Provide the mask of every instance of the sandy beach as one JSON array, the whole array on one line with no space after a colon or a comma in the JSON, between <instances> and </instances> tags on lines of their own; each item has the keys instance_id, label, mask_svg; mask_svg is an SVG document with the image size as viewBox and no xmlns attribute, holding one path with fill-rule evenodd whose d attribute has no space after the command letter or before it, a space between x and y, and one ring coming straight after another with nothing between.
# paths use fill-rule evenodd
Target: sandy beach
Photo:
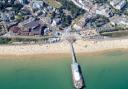
<instances>
[{"instance_id":1,"label":"sandy beach","mask_svg":"<svg viewBox=\"0 0 128 89\"><path fill-rule=\"evenodd\" d=\"M0 55L15 55L19 56L26 55L31 55L46 54L51 54L66 53L70 53L70 46L68 42L65 41L63 42L51 44L42 44L38 45L40 44L30 45L1 45L0 48ZM128 39L116 39L114 40L95 41L89 41L77 40L74 44L74 46L76 53L84 53L99 52L107 50L120 49L128 49Z\"/></svg>"}]
</instances>

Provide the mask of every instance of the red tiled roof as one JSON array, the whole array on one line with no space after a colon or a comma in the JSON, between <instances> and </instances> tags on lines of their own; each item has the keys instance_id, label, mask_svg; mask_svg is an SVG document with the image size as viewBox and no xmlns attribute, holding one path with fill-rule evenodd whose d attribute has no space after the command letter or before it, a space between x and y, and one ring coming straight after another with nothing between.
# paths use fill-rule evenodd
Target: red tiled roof
<instances>
[{"instance_id":1,"label":"red tiled roof","mask_svg":"<svg viewBox=\"0 0 128 89\"><path fill-rule=\"evenodd\" d=\"M14 33L19 33L21 30L19 27L15 26L12 27L8 30Z\"/></svg>"}]
</instances>

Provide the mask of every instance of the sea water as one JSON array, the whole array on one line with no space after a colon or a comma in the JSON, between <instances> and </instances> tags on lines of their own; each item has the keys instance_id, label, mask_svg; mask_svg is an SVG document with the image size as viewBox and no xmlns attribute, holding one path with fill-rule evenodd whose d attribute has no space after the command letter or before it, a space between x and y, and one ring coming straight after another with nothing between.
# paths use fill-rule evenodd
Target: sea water
<instances>
[{"instance_id":1,"label":"sea water","mask_svg":"<svg viewBox=\"0 0 128 89\"><path fill-rule=\"evenodd\" d=\"M0 89L74 89L72 82L71 69L71 58L69 54L68 56L58 57L47 57L41 56L19 57L0 57ZM77 59L80 65L81 65L82 73L83 74L86 87L83 89L128 89L128 52L121 52L117 51L115 52L109 52L101 54L95 55L91 55L87 56L86 53L83 57L83 55L77 55Z\"/></svg>"}]
</instances>

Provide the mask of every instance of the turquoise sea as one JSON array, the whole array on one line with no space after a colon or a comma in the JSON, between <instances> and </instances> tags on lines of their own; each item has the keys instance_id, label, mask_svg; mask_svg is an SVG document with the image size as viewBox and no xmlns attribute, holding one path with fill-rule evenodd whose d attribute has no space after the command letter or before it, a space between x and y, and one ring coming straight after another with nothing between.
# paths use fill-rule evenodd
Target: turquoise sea
<instances>
[{"instance_id":1,"label":"turquoise sea","mask_svg":"<svg viewBox=\"0 0 128 89\"><path fill-rule=\"evenodd\" d=\"M49 55L51 56L46 55L47 57L41 56L37 56L17 57L0 57L0 89L74 89L72 83L71 68L70 70L71 59L70 55L63 56L61 55L56 57L53 55ZM86 86L87 87L83 89L128 89L128 52L118 51L114 52L109 52L101 54L79 55L77 55L77 57L78 61L81 66Z\"/></svg>"}]
</instances>

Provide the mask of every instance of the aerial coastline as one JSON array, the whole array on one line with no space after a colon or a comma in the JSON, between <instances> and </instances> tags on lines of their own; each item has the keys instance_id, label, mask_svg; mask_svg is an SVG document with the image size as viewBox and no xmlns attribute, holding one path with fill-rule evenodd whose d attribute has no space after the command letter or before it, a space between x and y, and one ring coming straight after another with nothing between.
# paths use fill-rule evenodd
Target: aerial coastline
<instances>
[{"instance_id":1,"label":"aerial coastline","mask_svg":"<svg viewBox=\"0 0 128 89\"><path fill-rule=\"evenodd\" d=\"M24 87L24 89L52 89L70 89L119 89L128 89L127 83L128 77L127 65L128 61L127 59L128 47L128 0L0 0L0 89L19 89Z\"/></svg>"},{"instance_id":2,"label":"aerial coastline","mask_svg":"<svg viewBox=\"0 0 128 89\"><path fill-rule=\"evenodd\" d=\"M114 0L110 1L108 0L109 4L105 1L100 1L98 2L94 0L93 1L85 0L87 1L77 0L65 0L65 3L63 0L57 1L51 0L47 2L44 0L40 1L36 0L28 0L24 1L18 0L10 1L6 0L8 1L1 1L0 3L2 6L0 9L0 55L28 55L49 54L68 53L70 52L69 45L67 41L62 39L69 38L70 38L70 32L74 35L77 40L74 44L75 49L77 53L86 53L99 52L107 50L120 49L127 49L128 47L128 39L123 38L124 37L122 36L127 36L128 20L127 8L128 4L126 0ZM112 38L116 36L118 37L122 37L122 38L118 38L114 39ZM104 38L109 38L107 39Z\"/></svg>"}]
</instances>

